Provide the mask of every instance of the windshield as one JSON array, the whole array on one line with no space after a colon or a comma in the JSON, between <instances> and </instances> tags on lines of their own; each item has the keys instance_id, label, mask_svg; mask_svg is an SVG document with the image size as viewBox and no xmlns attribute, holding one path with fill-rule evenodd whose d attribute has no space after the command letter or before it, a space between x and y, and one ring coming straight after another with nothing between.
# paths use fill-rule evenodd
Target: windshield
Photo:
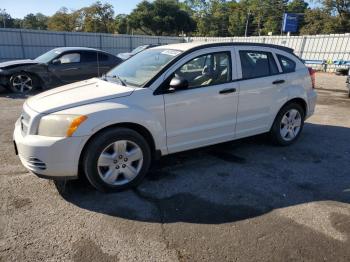
<instances>
[{"instance_id":1,"label":"windshield","mask_svg":"<svg viewBox=\"0 0 350 262\"><path fill-rule=\"evenodd\" d=\"M155 76L161 69L177 56L181 53L181 51L168 49L149 49L137 54L119 65L107 73L107 77L113 78L117 78L121 81L127 85L130 85L140 87L142 86Z\"/></svg>"},{"instance_id":2,"label":"windshield","mask_svg":"<svg viewBox=\"0 0 350 262\"><path fill-rule=\"evenodd\" d=\"M51 50L47 52L36 58L35 57L35 61L36 61L40 63L47 63L54 59L57 56L62 52L58 51L60 50L55 49Z\"/></svg>"},{"instance_id":3,"label":"windshield","mask_svg":"<svg viewBox=\"0 0 350 262\"><path fill-rule=\"evenodd\" d=\"M144 50L149 46L146 45L142 45L144 46L140 46L132 50L131 53L134 54L138 53Z\"/></svg>"}]
</instances>

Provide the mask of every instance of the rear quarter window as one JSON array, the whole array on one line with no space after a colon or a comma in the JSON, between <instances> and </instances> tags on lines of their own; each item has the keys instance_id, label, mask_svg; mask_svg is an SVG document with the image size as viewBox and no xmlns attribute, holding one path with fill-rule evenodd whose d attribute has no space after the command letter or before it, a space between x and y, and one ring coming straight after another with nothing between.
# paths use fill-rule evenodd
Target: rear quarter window
<instances>
[{"instance_id":1,"label":"rear quarter window","mask_svg":"<svg viewBox=\"0 0 350 262\"><path fill-rule=\"evenodd\" d=\"M283 73L288 73L295 72L296 64L293 60L282 55L277 55L278 59L282 69Z\"/></svg>"}]
</instances>

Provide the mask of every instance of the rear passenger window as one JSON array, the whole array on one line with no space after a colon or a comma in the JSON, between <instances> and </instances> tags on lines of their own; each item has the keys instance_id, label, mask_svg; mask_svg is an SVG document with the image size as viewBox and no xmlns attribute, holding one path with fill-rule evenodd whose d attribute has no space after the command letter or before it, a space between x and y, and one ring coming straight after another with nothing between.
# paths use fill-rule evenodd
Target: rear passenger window
<instances>
[{"instance_id":1,"label":"rear passenger window","mask_svg":"<svg viewBox=\"0 0 350 262\"><path fill-rule=\"evenodd\" d=\"M286 57L281 55L277 55L279 61L283 71L285 73L295 72L296 63L292 60Z\"/></svg>"},{"instance_id":2,"label":"rear passenger window","mask_svg":"<svg viewBox=\"0 0 350 262\"><path fill-rule=\"evenodd\" d=\"M252 78L263 77L278 74L278 71L276 63L271 53L267 52L255 51L239 51L242 69L242 74L244 79L248 79Z\"/></svg>"},{"instance_id":3,"label":"rear passenger window","mask_svg":"<svg viewBox=\"0 0 350 262\"><path fill-rule=\"evenodd\" d=\"M109 56L105 54L101 53L99 53L99 61L108 61L109 60Z\"/></svg>"},{"instance_id":4,"label":"rear passenger window","mask_svg":"<svg viewBox=\"0 0 350 262\"><path fill-rule=\"evenodd\" d=\"M97 54L98 53L89 51L85 51L83 52L82 53L82 57L81 61L84 62L88 62L88 63L92 62L96 63L97 61Z\"/></svg>"}]
</instances>

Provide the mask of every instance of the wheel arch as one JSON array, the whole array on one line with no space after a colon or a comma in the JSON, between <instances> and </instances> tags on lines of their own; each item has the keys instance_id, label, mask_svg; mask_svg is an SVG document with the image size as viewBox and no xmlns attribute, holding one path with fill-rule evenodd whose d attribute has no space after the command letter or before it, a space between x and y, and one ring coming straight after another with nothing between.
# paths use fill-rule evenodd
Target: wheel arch
<instances>
[{"instance_id":1,"label":"wheel arch","mask_svg":"<svg viewBox=\"0 0 350 262\"><path fill-rule=\"evenodd\" d=\"M307 114L307 104L305 100L303 98L299 97L296 97L291 99L286 102L281 106L280 107L276 113L274 118L273 119L272 123L270 125L270 129L272 128L273 124L275 121L278 115L282 108L289 104L294 103L298 104L303 108L304 112L304 118Z\"/></svg>"},{"instance_id":2,"label":"wheel arch","mask_svg":"<svg viewBox=\"0 0 350 262\"><path fill-rule=\"evenodd\" d=\"M284 104L280 109L287 105L287 104L294 103L298 104L303 108L304 112L304 118L307 114L307 110L308 110L306 101L302 98L301 97L297 97L292 99L291 99Z\"/></svg>"},{"instance_id":3,"label":"wheel arch","mask_svg":"<svg viewBox=\"0 0 350 262\"><path fill-rule=\"evenodd\" d=\"M29 74L37 80L37 82L36 84L38 85L35 87L41 90L45 89L44 88L44 82L40 75L34 72L27 71L23 71L28 74Z\"/></svg>"},{"instance_id":4,"label":"wheel arch","mask_svg":"<svg viewBox=\"0 0 350 262\"><path fill-rule=\"evenodd\" d=\"M85 143L80 153L78 165L79 174L81 174L82 168L82 159L85 153L85 151L88 145L95 137L101 133L106 131L107 130L117 128L128 128L137 132L145 138L150 147L152 156L150 157L153 159L157 159L161 156L161 152L160 151L156 149L156 146L155 141L152 134L147 128L142 125L136 123L128 122L123 122L121 123L111 124L100 129L91 136Z\"/></svg>"},{"instance_id":5,"label":"wheel arch","mask_svg":"<svg viewBox=\"0 0 350 262\"><path fill-rule=\"evenodd\" d=\"M34 78L38 82L35 84L37 84L36 88L40 89L44 89L43 88L44 81L42 79L37 73L25 70L26 69L22 69L16 72L11 73L8 77L8 84L11 85L11 80L12 76L16 74L23 73L27 74Z\"/></svg>"}]
</instances>

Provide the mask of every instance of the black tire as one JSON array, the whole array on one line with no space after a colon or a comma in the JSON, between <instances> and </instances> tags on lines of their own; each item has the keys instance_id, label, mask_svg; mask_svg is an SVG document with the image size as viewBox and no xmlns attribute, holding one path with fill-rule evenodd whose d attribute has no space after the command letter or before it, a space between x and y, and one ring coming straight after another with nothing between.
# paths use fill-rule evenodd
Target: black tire
<instances>
[{"instance_id":1,"label":"black tire","mask_svg":"<svg viewBox=\"0 0 350 262\"><path fill-rule=\"evenodd\" d=\"M38 88L38 82L39 82L37 77L31 74L24 72L19 72L12 75L11 75L9 83L9 88L8 88L11 92L19 94L28 94L34 91ZM21 88L17 85L16 87L16 81L21 77L23 77L23 79L27 78L28 80L29 81L27 86L23 88L23 91L21 91ZM32 86L31 87L29 90L28 86Z\"/></svg>"},{"instance_id":2,"label":"black tire","mask_svg":"<svg viewBox=\"0 0 350 262\"><path fill-rule=\"evenodd\" d=\"M151 163L151 152L150 147L145 138L135 131L131 129L125 128L110 128L96 135L88 144L84 151L82 159L82 165L83 171L87 179L93 187L100 191L105 192L115 192L135 187L140 183L148 171ZM106 147L115 142L120 140L127 140L132 142L136 144L141 149L143 156L142 166L138 174L134 179L127 183L122 185L111 185L107 183L100 177L97 165L98 158Z\"/></svg>"},{"instance_id":3,"label":"black tire","mask_svg":"<svg viewBox=\"0 0 350 262\"><path fill-rule=\"evenodd\" d=\"M300 104L291 102L282 107L276 117L270 131L270 136L273 143L277 145L283 146L287 146L296 142L298 139L303 129L304 124L305 114L303 107ZM289 111L291 110L294 109L298 111L301 117L301 122L300 129L296 136L291 140L288 141L283 138L280 131L281 123L283 116Z\"/></svg>"}]
</instances>

